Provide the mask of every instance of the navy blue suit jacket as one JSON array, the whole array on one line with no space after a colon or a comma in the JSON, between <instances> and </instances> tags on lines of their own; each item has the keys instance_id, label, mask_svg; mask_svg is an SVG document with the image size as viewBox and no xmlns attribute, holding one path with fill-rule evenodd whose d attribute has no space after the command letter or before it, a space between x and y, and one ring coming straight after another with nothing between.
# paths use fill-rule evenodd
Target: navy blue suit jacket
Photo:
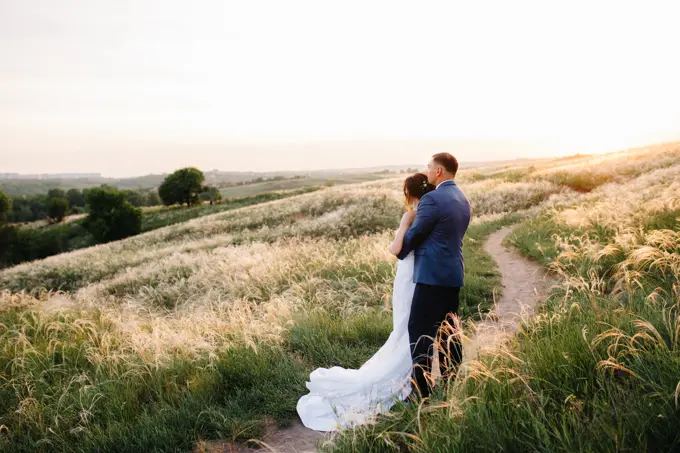
<instances>
[{"instance_id":1,"label":"navy blue suit jacket","mask_svg":"<svg viewBox=\"0 0 680 453\"><path fill-rule=\"evenodd\" d=\"M415 257L414 282L437 286L454 287L462 287L464 282L464 264L462 248L463 237L469 225L471 213L469 201L453 180L448 180L441 183L435 190L424 195L420 200L414 222L406 234L398 258L403 260L413 249Z\"/></svg>"}]
</instances>

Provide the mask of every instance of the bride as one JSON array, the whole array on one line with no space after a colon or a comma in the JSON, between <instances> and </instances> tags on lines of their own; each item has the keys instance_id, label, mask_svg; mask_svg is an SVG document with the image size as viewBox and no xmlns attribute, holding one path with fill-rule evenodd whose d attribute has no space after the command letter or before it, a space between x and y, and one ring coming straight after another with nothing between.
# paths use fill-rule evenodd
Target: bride
<instances>
[{"instance_id":1,"label":"bride","mask_svg":"<svg viewBox=\"0 0 680 453\"><path fill-rule=\"evenodd\" d=\"M347 369L339 367L319 368L312 372L306 385L310 393L300 398L297 405L297 411L304 425L308 428L319 431L332 431L361 424L379 413L386 412L399 400L404 400L411 392L411 381L412 362L409 341L408 324L412 299L415 287L413 280L414 262L413 251L406 258L398 263L393 288L392 306L393 312L393 330L386 342L371 358L358 369ZM425 173L417 173L406 178L403 189L408 209L402 218L394 240L388 250L396 256L401 249L404 237L415 217L417 204L422 196L435 188L427 180Z\"/></svg>"}]
</instances>

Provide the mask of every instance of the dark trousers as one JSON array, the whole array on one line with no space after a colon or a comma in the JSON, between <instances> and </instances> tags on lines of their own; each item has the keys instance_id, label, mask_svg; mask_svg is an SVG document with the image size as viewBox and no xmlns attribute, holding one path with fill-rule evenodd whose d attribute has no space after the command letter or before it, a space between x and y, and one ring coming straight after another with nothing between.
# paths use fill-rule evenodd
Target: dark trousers
<instances>
[{"instance_id":1,"label":"dark trousers","mask_svg":"<svg viewBox=\"0 0 680 453\"><path fill-rule=\"evenodd\" d=\"M416 386L414 393L418 392L424 397L429 396L430 388L425 373L431 373L433 357L433 339L437 338L438 330L442 322L446 320L453 326L453 320L451 315L457 315L459 306L460 287L451 287L435 286L417 283L414 293L408 327L412 358L414 366L413 376ZM442 377L446 378L448 373L454 371L460 365L462 358L462 346L458 335L449 335L445 333L440 336L439 351L439 366Z\"/></svg>"}]
</instances>

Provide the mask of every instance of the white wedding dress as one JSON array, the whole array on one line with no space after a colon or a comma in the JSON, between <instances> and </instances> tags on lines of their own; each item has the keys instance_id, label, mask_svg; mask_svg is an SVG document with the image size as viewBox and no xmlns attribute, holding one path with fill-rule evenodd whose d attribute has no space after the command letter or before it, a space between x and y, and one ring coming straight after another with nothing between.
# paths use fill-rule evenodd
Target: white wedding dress
<instances>
[{"instance_id":1,"label":"white wedding dress","mask_svg":"<svg viewBox=\"0 0 680 453\"><path fill-rule=\"evenodd\" d=\"M408 324L412 299L415 287L413 280L414 256L412 251L406 258L398 263L393 288L392 306L393 310L393 330L386 342L360 369L347 369L339 367L319 368L312 372L306 385L310 392L298 400L297 411L304 425L308 428L319 431L332 431L364 423L379 413L389 410L397 400L404 400L411 392L410 378L412 369L408 330Z\"/></svg>"}]
</instances>

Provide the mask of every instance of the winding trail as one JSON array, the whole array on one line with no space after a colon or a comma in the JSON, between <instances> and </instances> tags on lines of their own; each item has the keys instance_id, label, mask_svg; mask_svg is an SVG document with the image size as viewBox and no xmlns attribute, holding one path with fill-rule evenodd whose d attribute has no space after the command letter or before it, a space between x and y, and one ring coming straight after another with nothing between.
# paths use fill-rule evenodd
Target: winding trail
<instances>
[{"instance_id":1,"label":"winding trail","mask_svg":"<svg viewBox=\"0 0 680 453\"><path fill-rule=\"evenodd\" d=\"M484 250L495 260L502 278L502 295L486 319L478 323L473 336L464 340L464 361L476 359L480 352L497 348L500 343L516 331L522 318L532 316L537 303L542 302L552 282L544 270L537 264L526 259L514 250L508 250L502 245L503 241L512 231L511 225L491 234L485 243ZM261 449L253 449L229 443L217 443L199 446L195 451L199 452L240 453L268 452L283 453L316 453L316 442L325 435L305 428L297 419L290 428L282 430L272 429L262 440L263 444Z\"/></svg>"},{"instance_id":2,"label":"winding trail","mask_svg":"<svg viewBox=\"0 0 680 453\"><path fill-rule=\"evenodd\" d=\"M495 261L501 276L502 295L496 302L495 307L482 322L478 322L473 336L464 343L464 361L475 359L481 351L486 351L496 348L504 339L513 334L517 329L521 320L533 316L536 305L544 301L551 285L555 283L540 265L525 258L516 251L506 249L503 245L503 241L512 232L512 226L507 226L490 235L484 245L484 249Z\"/></svg>"}]
</instances>

